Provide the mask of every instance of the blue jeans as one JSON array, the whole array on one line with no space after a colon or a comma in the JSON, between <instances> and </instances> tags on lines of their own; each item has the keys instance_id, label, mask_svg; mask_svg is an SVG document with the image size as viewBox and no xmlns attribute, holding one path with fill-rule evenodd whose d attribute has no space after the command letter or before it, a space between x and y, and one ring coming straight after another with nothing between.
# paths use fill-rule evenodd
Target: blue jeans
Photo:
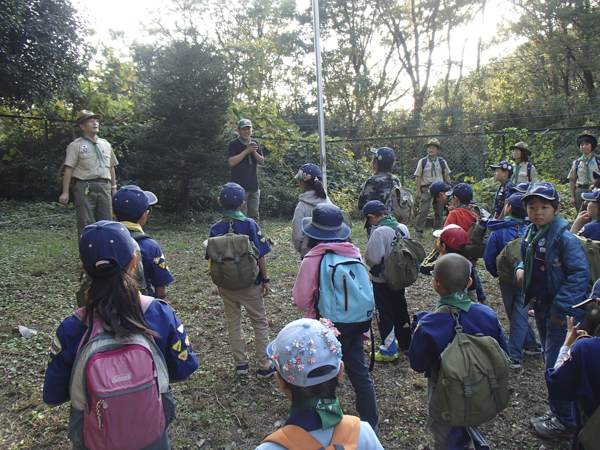
<instances>
[{"instance_id":1,"label":"blue jeans","mask_svg":"<svg viewBox=\"0 0 600 450\"><path fill-rule=\"evenodd\" d=\"M536 325L539 333L544 357L546 369L553 368L561 348L566 336L567 328L566 323L559 325L554 324L551 320L550 308L551 304L545 302L543 303L536 299L534 303L534 308ZM549 398L550 409L559 420L567 427L575 427L575 422L572 411L573 402L562 400L554 400Z\"/></svg>"},{"instance_id":2,"label":"blue jeans","mask_svg":"<svg viewBox=\"0 0 600 450\"><path fill-rule=\"evenodd\" d=\"M507 315L510 322L510 326L508 344L509 356L516 361L521 361L523 349L536 349L540 347L540 343L536 339L533 329L529 323L527 306L523 307L524 299L520 287L516 287L506 283L499 282L501 293Z\"/></svg>"},{"instance_id":3,"label":"blue jeans","mask_svg":"<svg viewBox=\"0 0 600 450\"><path fill-rule=\"evenodd\" d=\"M356 409L361 420L368 422L376 433L378 433L378 411L373 383L369 375L367 363L365 357L362 335L354 335L346 336L340 335L338 339L342 346L342 351L343 355L342 360L344 363L346 373L352 384L356 397Z\"/></svg>"},{"instance_id":4,"label":"blue jeans","mask_svg":"<svg viewBox=\"0 0 600 450\"><path fill-rule=\"evenodd\" d=\"M408 313L404 289L394 291L385 283L373 282L374 297L378 312L378 326L382 342L380 346L380 352L385 355L391 356L396 354L398 347L395 341L397 338L399 346L402 350L407 351L410 346L411 338L410 317Z\"/></svg>"},{"instance_id":5,"label":"blue jeans","mask_svg":"<svg viewBox=\"0 0 600 450\"><path fill-rule=\"evenodd\" d=\"M476 267L474 268L475 278L473 281L476 285L477 299L480 303L485 304L487 299L487 297L484 292L483 289L482 283L479 275L478 275Z\"/></svg>"}]
</instances>

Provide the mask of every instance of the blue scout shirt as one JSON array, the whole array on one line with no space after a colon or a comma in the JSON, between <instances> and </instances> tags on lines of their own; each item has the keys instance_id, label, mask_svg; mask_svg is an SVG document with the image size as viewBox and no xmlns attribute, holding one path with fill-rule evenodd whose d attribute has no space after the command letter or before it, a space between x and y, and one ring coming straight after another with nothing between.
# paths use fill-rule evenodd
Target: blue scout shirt
<instances>
[{"instance_id":1,"label":"blue scout shirt","mask_svg":"<svg viewBox=\"0 0 600 450\"><path fill-rule=\"evenodd\" d=\"M174 279L167 264L163 253L158 243L149 237L137 240L142 256L142 261L147 288L150 296L154 296L155 293L151 286L160 287L173 283Z\"/></svg>"},{"instance_id":2,"label":"blue scout shirt","mask_svg":"<svg viewBox=\"0 0 600 450\"><path fill-rule=\"evenodd\" d=\"M259 251L259 259L271 251L270 247L260 229L254 220L246 217L243 221L230 219L228 220L234 220L232 225L234 234L244 234L248 236L250 241L256 246ZM225 235L229 232L229 221L218 221L210 229L210 237ZM261 284L262 278L262 274L260 270L254 284ZM205 259L209 259L208 254L206 254Z\"/></svg>"},{"instance_id":3,"label":"blue scout shirt","mask_svg":"<svg viewBox=\"0 0 600 450\"><path fill-rule=\"evenodd\" d=\"M577 235L586 238L596 241L600 241L600 222L593 221L587 224L581 229Z\"/></svg>"},{"instance_id":4,"label":"blue scout shirt","mask_svg":"<svg viewBox=\"0 0 600 450\"><path fill-rule=\"evenodd\" d=\"M506 199L508 196L511 188L515 186L510 180L509 178L500 185L497 192L494 206L494 210L496 217L503 211L505 204Z\"/></svg>"},{"instance_id":5,"label":"blue scout shirt","mask_svg":"<svg viewBox=\"0 0 600 450\"><path fill-rule=\"evenodd\" d=\"M169 305L159 299L154 299L144 314L149 328L160 335L153 339L165 357L170 380L175 381L182 381L189 377L198 367L199 363L192 349L184 328ZM43 392L43 401L48 404L54 405L70 400L69 390L71 373L76 357L78 348L87 328L79 319L72 315L64 320L56 331L51 347L50 358L45 376Z\"/></svg>"},{"instance_id":6,"label":"blue scout shirt","mask_svg":"<svg viewBox=\"0 0 600 450\"><path fill-rule=\"evenodd\" d=\"M439 371L440 363L440 356L453 339L455 334L454 326L454 320L451 314L430 312L422 316L415 330L408 352L409 361L412 369L418 372L424 372L427 378L431 378L431 370ZM497 316L489 306L473 303L468 312L460 311L459 320L465 333L473 335L480 333L486 336L490 336L497 340L501 348L508 354L507 343Z\"/></svg>"}]
</instances>

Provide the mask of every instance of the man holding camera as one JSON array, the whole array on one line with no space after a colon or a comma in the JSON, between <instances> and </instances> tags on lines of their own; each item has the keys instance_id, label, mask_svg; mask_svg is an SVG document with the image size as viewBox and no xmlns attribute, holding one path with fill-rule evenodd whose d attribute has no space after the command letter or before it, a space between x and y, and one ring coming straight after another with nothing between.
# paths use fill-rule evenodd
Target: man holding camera
<instances>
[{"instance_id":1,"label":"man holding camera","mask_svg":"<svg viewBox=\"0 0 600 450\"><path fill-rule=\"evenodd\" d=\"M231 168L231 181L240 185L245 189L245 202L241 209L244 215L258 221L259 217L259 208L260 192L258 184L257 169L257 165L263 165L264 161L264 157L261 149L257 141L251 140L252 128L251 120L243 119L238 122L237 130L238 137L230 141L227 154L229 164Z\"/></svg>"}]
</instances>

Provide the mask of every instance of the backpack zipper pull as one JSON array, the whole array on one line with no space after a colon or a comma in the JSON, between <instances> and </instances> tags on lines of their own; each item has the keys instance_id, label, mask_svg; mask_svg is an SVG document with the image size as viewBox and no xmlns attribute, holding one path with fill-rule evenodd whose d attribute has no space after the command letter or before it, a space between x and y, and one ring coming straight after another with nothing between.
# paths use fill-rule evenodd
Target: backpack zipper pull
<instances>
[{"instance_id":1,"label":"backpack zipper pull","mask_svg":"<svg viewBox=\"0 0 600 450\"><path fill-rule=\"evenodd\" d=\"M108 405L105 404L104 400L101 400L97 402L96 407L96 411L98 422L99 429L100 428L102 428L102 423L101 408L107 408Z\"/></svg>"}]
</instances>

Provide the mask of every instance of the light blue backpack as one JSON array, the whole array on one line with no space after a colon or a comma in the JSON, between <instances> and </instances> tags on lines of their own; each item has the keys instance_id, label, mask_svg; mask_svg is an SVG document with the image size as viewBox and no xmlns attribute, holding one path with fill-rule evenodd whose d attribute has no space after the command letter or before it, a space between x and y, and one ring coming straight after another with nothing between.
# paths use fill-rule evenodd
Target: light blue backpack
<instances>
[{"instance_id":1,"label":"light blue backpack","mask_svg":"<svg viewBox=\"0 0 600 450\"><path fill-rule=\"evenodd\" d=\"M319 297L315 299L315 308L318 316L331 320L341 333L352 334L360 334L369 330L375 306L372 286L367 269L359 259L342 256L328 250L322 257L319 268Z\"/></svg>"}]
</instances>

